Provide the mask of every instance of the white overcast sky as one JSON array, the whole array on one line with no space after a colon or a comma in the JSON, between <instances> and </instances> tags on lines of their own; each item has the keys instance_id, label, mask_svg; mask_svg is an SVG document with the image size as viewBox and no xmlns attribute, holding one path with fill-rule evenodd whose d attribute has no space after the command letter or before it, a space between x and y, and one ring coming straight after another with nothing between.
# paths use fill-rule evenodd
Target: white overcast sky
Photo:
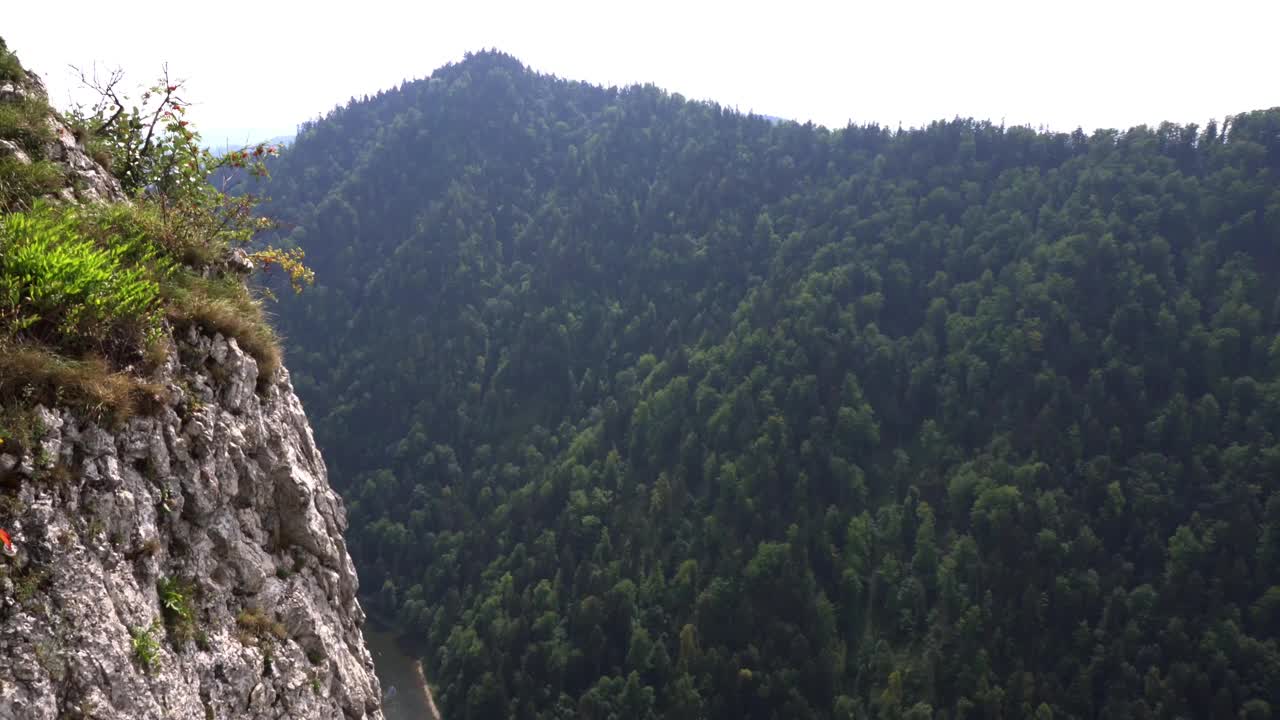
<instances>
[{"instance_id":1,"label":"white overcast sky","mask_svg":"<svg viewBox=\"0 0 1280 720\"><path fill-rule=\"evenodd\" d=\"M537 70L601 84L651 82L685 96L837 128L850 121L912 126L960 115L1064 130L1153 124L1165 119L1186 123L1280 104L1280 0L1078 0L864 1L680 2L541 1L347 2L60 0L54 9L41 2L11 2L0 33L28 66L45 76L55 103L65 104L73 83L67 64L120 66L138 80L152 76L165 60L175 76L187 79L196 120L206 136L245 133L256 139L283 133L349 99L422 76L470 51L497 47Z\"/></svg>"}]
</instances>

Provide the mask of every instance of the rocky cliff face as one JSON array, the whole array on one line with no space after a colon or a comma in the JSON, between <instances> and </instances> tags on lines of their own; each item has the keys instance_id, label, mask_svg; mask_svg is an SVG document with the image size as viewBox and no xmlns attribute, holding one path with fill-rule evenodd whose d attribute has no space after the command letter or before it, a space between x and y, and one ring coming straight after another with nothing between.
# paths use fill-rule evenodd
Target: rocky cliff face
<instances>
[{"instance_id":1,"label":"rocky cliff face","mask_svg":"<svg viewBox=\"0 0 1280 720\"><path fill-rule=\"evenodd\" d=\"M38 408L38 441L23 455L0 454L0 516L13 537L18 556L4 559L0 584L0 718L30 720L73 718L220 718L380 718L378 683L360 631L364 616L356 597L357 579L342 536L345 520L342 503L331 489L305 415L285 370L260 378L256 362L231 340L190 331L177 339L177 351L165 370L158 412L118 428L103 427L57 408Z\"/></svg>"},{"instance_id":2,"label":"rocky cliff face","mask_svg":"<svg viewBox=\"0 0 1280 720\"><path fill-rule=\"evenodd\" d=\"M59 200L74 202L118 201L124 197L119 181L108 171L92 158L76 138L74 132L58 116L47 117L51 139L39 148L43 157L62 166L65 173L63 186L55 195ZM47 92L39 76L28 72L26 82L0 82L0 104L16 102L33 97L47 104ZM18 143L0 138L0 158L8 157L23 165L32 164L32 158Z\"/></svg>"},{"instance_id":3,"label":"rocky cliff face","mask_svg":"<svg viewBox=\"0 0 1280 720\"><path fill-rule=\"evenodd\" d=\"M356 598L357 577L342 536L346 523L342 502L332 490L305 414L284 369L268 374L232 339L191 328L176 333L164 367L147 376L148 412L119 426L104 425L67 408L36 406L34 427L25 427L21 438L0 431L0 525L13 537L12 552L0 553L0 720L381 719L380 688L360 630L365 617ZM65 183L47 193L53 202L127 202L117 180L91 157L66 125L50 112L40 146L0 139L0 160L16 165L55 162ZM25 82L0 82L0 103L47 107L40 79L28 72Z\"/></svg>"}]
</instances>

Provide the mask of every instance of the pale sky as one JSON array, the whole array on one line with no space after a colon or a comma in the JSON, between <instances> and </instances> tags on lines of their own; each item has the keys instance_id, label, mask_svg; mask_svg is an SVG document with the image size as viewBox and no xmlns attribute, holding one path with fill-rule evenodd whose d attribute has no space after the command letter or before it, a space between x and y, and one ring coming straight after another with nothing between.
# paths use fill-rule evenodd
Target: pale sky
<instances>
[{"instance_id":1,"label":"pale sky","mask_svg":"<svg viewBox=\"0 0 1280 720\"><path fill-rule=\"evenodd\" d=\"M960 116L1068 130L1153 124L1165 119L1186 123L1280 104L1280 0L1154 0L831 2L801 0L714 2L648 0L623 4L606 0L495 2L283 1L159 2L60 0L55 10L40 2L12 2L0 32L26 65L45 76L55 104L65 105L74 82L67 64L121 66L136 80L150 79L166 60L174 76L187 79L196 122L206 135L254 134L253 140L284 133L344 101L426 75L470 51L493 48L508 52L536 70L610 86L647 81L691 98L837 128L849 122L912 126Z\"/></svg>"}]
</instances>

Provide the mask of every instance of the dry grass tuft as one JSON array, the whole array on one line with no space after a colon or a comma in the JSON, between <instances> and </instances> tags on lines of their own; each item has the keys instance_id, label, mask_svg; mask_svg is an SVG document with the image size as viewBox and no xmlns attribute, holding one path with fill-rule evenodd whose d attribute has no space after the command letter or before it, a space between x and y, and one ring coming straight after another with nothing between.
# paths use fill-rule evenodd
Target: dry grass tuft
<instances>
[{"instance_id":1,"label":"dry grass tuft","mask_svg":"<svg viewBox=\"0 0 1280 720\"><path fill-rule=\"evenodd\" d=\"M261 610L253 609L244 609L237 615L236 622L242 631L241 636L242 643L248 645L258 643L254 642L245 642L245 636L261 641L271 639L282 642L287 638L287 631L283 624L268 617Z\"/></svg>"},{"instance_id":2,"label":"dry grass tuft","mask_svg":"<svg viewBox=\"0 0 1280 720\"><path fill-rule=\"evenodd\" d=\"M95 421L117 426L144 410L153 409L156 402L163 402L163 388L139 380L125 373L115 371L102 359L71 360L38 346L0 346L0 404L29 406L39 402L48 406L61 406L79 410Z\"/></svg>"},{"instance_id":3,"label":"dry grass tuft","mask_svg":"<svg viewBox=\"0 0 1280 720\"><path fill-rule=\"evenodd\" d=\"M278 338L268 321L261 302L253 298L248 289L237 279L213 280L190 277L184 285L167 288L172 296L169 305L169 320L179 327L194 325L237 339L238 345L258 361L260 377L270 377L281 366L282 352Z\"/></svg>"},{"instance_id":4,"label":"dry grass tuft","mask_svg":"<svg viewBox=\"0 0 1280 720\"><path fill-rule=\"evenodd\" d=\"M149 339L145 344L142 352L143 366L144 371L148 373L154 373L164 366L174 351L173 341L166 335Z\"/></svg>"}]
</instances>

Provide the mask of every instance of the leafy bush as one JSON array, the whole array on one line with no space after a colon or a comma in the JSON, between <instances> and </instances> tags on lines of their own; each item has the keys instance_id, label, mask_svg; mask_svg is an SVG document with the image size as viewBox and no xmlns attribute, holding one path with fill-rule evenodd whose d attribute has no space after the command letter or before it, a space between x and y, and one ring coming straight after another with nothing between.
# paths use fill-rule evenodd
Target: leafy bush
<instances>
[{"instance_id":1,"label":"leafy bush","mask_svg":"<svg viewBox=\"0 0 1280 720\"><path fill-rule=\"evenodd\" d=\"M64 173L57 165L45 161L45 146L54 140L53 130L49 123L51 110L44 98L32 95L0 102L0 139L15 143L27 157L23 162L6 151L0 153L0 211L27 208L35 197L52 193L65 185ZM25 73L13 55L4 48L0 39L0 83L25 83Z\"/></svg>"},{"instance_id":2,"label":"leafy bush","mask_svg":"<svg viewBox=\"0 0 1280 720\"><path fill-rule=\"evenodd\" d=\"M43 157L43 146L54 139L53 131L48 121L51 111L47 103L43 99L35 97L27 97L13 101L0 102L0 138L15 141L36 158Z\"/></svg>"},{"instance_id":3,"label":"leafy bush","mask_svg":"<svg viewBox=\"0 0 1280 720\"><path fill-rule=\"evenodd\" d=\"M246 247L244 258L265 270L284 269L297 290L312 279L298 252L248 247L268 222L254 214L257 199L248 194L228 194L208 181L218 171L239 177L265 174L264 160L277 150L264 145L215 157L199 146L199 137L184 118L186 103L177 96L182 86L166 79L142 94L140 104L130 107L117 88L122 76L114 73L106 83L85 80L102 98L88 113L82 107L63 117L77 140L120 179L133 202L74 207L58 206L38 200L67 186L65 168L43 159L45 145L53 139L52 110L37 93L0 103L0 138L16 144L28 158L0 151L0 213L0 251L0 440L25 448L35 434L28 410L36 403L72 408L99 422L118 423L162 405L164 389L146 379L165 363L174 345L169 329L193 326L232 337L257 360L264 379L280 366L281 350L258 297L270 293L251 290L229 259L233 248ZM177 599L184 591L176 585L160 589L171 593L165 616L171 635L190 636ZM0 40L0 81L27 84L25 71Z\"/></svg>"},{"instance_id":4,"label":"leafy bush","mask_svg":"<svg viewBox=\"0 0 1280 720\"><path fill-rule=\"evenodd\" d=\"M238 216L239 210L226 208L220 210L192 203L168 206L153 199L141 198L134 203L91 207L81 211L81 229L101 246L109 246L120 237L144 237L157 249L162 263L168 263L159 286L162 305L169 320L183 328L192 325L236 339L242 348L256 359L263 376L271 375L281 364L281 351L278 339L268 320L261 301L238 276L206 277L203 271L213 266L243 239L240 221L226 217L228 213ZM292 266L278 261L278 257L292 258L278 251L263 251L294 279L295 287L309 281L309 271L294 259ZM125 254L125 259L152 265L158 262L150 247L141 256ZM257 260L261 252L248 255ZM298 279L296 272L308 273Z\"/></svg>"},{"instance_id":5,"label":"leafy bush","mask_svg":"<svg viewBox=\"0 0 1280 720\"><path fill-rule=\"evenodd\" d=\"M82 211L86 233L92 235L100 242L109 237L146 237L175 262L199 271L214 264L229 250L229 244L214 238L218 224L215 219L193 217L192 209L165 205L153 198L139 198L136 202L129 204L113 204L88 207Z\"/></svg>"},{"instance_id":6,"label":"leafy bush","mask_svg":"<svg viewBox=\"0 0 1280 720\"><path fill-rule=\"evenodd\" d=\"M236 179L266 175L265 160L278 150L266 144L214 156L200 146L199 136L184 118L187 105L179 96L182 87L165 78L142 94L142 104L126 109L114 89L117 77L102 88L104 100L89 113L76 112L71 124L112 152L114 170L128 192L135 196L135 203L86 210L92 232L119 237L144 236L182 269L161 282L162 299L168 319L179 327L194 325L237 339L242 348L257 359L262 377L272 375L281 363L281 348L258 297L240 278L226 272L224 262L233 248L250 246L258 233L272 224L255 214L257 198L247 193L231 194L212 184L209 178ZM264 271L282 270L296 292L313 282L313 273L303 263L300 249L281 250L267 246L248 250L245 258Z\"/></svg>"},{"instance_id":7,"label":"leafy bush","mask_svg":"<svg viewBox=\"0 0 1280 720\"><path fill-rule=\"evenodd\" d=\"M0 404L0 452L13 453L33 445L36 438L43 430L36 415L31 408L21 407L11 407Z\"/></svg>"},{"instance_id":8,"label":"leafy bush","mask_svg":"<svg viewBox=\"0 0 1280 720\"><path fill-rule=\"evenodd\" d=\"M115 237L103 245L81 235L73 213L60 213L42 204L33 211L8 215L0 229L0 322L13 335L24 334L52 344L79 348L103 346L111 332L126 326L144 330L156 326L160 288L153 275L165 275L171 268L150 244L137 237Z\"/></svg>"}]
</instances>

